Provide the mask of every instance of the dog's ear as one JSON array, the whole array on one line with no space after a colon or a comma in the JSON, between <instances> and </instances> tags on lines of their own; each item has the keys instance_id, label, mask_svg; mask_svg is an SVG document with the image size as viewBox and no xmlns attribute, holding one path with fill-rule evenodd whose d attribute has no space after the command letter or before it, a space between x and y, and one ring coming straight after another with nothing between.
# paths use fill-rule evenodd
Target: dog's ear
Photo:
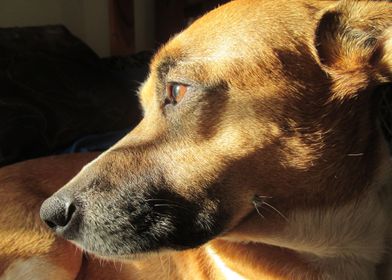
<instances>
[{"instance_id":1,"label":"dog's ear","mask_svg":"<svg viewBox=\"0 0 392 280\"><path fill-rule=\"evenodd\" d=\"M385 2L362 2L342 1L334 7L323 11L320 17L316 31L315 38L315 44L319 62L327 73L331 76L334 86L334 92L341 98L350 96L373 85L387 82L392 82L392 4Z\"/></svg>"}]
</instances>

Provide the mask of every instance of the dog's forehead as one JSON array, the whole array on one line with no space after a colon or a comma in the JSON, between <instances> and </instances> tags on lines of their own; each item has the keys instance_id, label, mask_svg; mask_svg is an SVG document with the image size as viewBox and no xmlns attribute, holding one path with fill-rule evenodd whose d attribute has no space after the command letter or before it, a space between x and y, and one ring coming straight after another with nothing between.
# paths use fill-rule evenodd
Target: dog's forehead
<instances>
[{"instance_id":1,"label":"dog's forehead","mask_svg":"<svg viewBox=\"0 0 392 280\"><path fill-rule=\"evenodd\" d=\"M156 56L154 60L154 65L160 65L162 61L168 60L168 56L182 63L218 63L239 58L243 59L250 56L250 52L257 51L258 54L270 46L260 37L268 32L269 28L252 24L249 15L251 6L246 5L239 11L236 4L244 1L235 1L219 8L209 13L198 20L185 30L173 38L169 43L164 46ZM258 45L257 50L253 48Z\"/></svg>"},{"instance_id":2,"label":"dog's forehead","mask_svg":"<svg viewBox=\"0 0 392 280\"><path fill-rule=\"evenodd\" d=\"M199 19L188 28L176 36L158 52L152 64L153 71L163 63L171 59L184 64L201 65L208 66L210 74L218 66L220 72L225 69L225 65L232 64L234 60L237 65L260 63L264 67L273 67L272 63L276 61L276 50L284 49L288 51L297 52L305 44L309 45L315 29L315 15L320 7L293 1L279 1L278 5L275 1L251 0L236 0L216 9Z\"/></svg>"}]
</instances>

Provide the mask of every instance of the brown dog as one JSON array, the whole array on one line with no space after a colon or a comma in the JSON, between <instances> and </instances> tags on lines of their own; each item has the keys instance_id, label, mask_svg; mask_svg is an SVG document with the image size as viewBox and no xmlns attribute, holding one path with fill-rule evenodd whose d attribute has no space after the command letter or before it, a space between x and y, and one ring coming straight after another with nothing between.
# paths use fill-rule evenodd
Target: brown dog
<instances>
[{"instance_id":1,"label":"brown dog","mask_svg":"<svg viewBox=\"0 0 392 280\"><path fill-rule=\"evenodd\" d=\"M388 275L390 236L391 186L389 154L377 123L377 107L380 87L390 91L392 80L392 4L385 2L327 2L239 0L225 5L207 14L174 38L158 52L151 64L150 76L139 91L145 115L138 127L108 151L83 168L80 173L42 205L41 217L57 234L89 252L104 259L121 260L123 268L99 267L94 260L84 260L77 279L392 279ZM56 261L56 266L64 266L62 275L74 276L81 256L67 253L70 259L78 259L71 270L68 261ZM28 258L22 263L15 261L5 271L5 277L19 272L30 262ZM36 221L24 226L8 220L10 230L36 227ZM36 190L29 185L21 202L23 206ZM46 252L60 252L43 241L37 248L47 248ZM57 246L71 246L58 241ZM64 159L65 166L74 164ZM41 267L41 273L51 268Z\"/></svg>"}]
</instances>

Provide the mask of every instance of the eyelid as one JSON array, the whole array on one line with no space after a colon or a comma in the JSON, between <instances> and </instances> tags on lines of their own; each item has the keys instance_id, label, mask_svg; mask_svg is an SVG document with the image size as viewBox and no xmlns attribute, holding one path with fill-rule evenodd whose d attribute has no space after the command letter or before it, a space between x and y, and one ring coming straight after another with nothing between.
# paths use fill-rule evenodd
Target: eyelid
<instances>
[{"instance_id":1,"label":"eyelid","mask_svg":"<svg viewBox=\"0 0 392 280\"><path fill-rule=\"evenodd\" d=\"M184 78L183 76L179 75L168 75L165 80L167 84L181 84L185 85L190 86L196 83L191 79Z\"/></svg>"}]
</instances>

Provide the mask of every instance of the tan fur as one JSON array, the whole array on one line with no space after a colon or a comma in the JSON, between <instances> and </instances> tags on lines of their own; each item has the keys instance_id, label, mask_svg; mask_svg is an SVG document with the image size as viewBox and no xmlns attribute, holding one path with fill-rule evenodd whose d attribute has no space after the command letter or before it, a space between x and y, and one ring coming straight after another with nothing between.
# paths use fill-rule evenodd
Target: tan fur
<instances>
[{"instance_id":1,"label":"tan fur","mask_svg":"<svg viewBox=\"0 0 392 280\"><path fill-rule=\"evenodd\" d=\"M29 262L34 264L31 270L38 269L37 273L41 273L47 268L42 264L46 261L48 266L57 266L76 278L81 262L81 254L79 250L67 242L57 238L43 225L39 217L39 208L43 200L64 184L78 172L82 166L96 155L69 155L39 159L13 165L0 169L0 204L2 208L0 219L0 279L10 279L7 275L18 275L15 269L20 265L23 269L20 273L24 273ZM26 279L26 275L17 279ZM31 272L29 279L34 279ZM54 275L48 272L47 275ZM41 263L38 267L36 263Z\"/></svg>"},{"instance_id":2,"label":"tan fur","mask_svg":"<svg viewBox=\"0 0 392 280\"><path fill-rule=\"evenodd\" d=\"M43 199L68 180L92 157L87 155L61 157L7 167L0 172L0 200L8 213L0 213L1 231L0 247L6 254L0 255L0 275L6 273L13 262L41 255L52 263L55 258L51 254L61 253L55 264L81 279L226 279L390 279L391 209L391 169L388 150L377 125L375 88L392 81L392 5L385 2L354 2L237 0L208 13L160 49L151 62L151 73L139 92L145 117L135 129L110 149L86 166L54 196L66 191L86 195L84 214L97 225L110 208L99 209L109 201L118 206L125 190L132 194L147 192L151 187L169 190L185 201L199 205L205 220L221 209L227 219L218 235L194 249L176 251L166 247L148 252L117 256L104 252L114 235L108 234L101 247L94 247L103 237L95 232L86 232L81 240L74 241L75 245L95 251L96 257L81 258L80 253L72 254L73 246L56 238L40 225L35 211ZM165 108L163 95L168 81L196 85L179 105ZM32 165L42 172L27 176ZM73 262L61 262L64 255L72 256ZM54 166L63 166L64 170L57 170ZM33 205L24 209L27 202Z\"/></svg>"}]
</instances>

